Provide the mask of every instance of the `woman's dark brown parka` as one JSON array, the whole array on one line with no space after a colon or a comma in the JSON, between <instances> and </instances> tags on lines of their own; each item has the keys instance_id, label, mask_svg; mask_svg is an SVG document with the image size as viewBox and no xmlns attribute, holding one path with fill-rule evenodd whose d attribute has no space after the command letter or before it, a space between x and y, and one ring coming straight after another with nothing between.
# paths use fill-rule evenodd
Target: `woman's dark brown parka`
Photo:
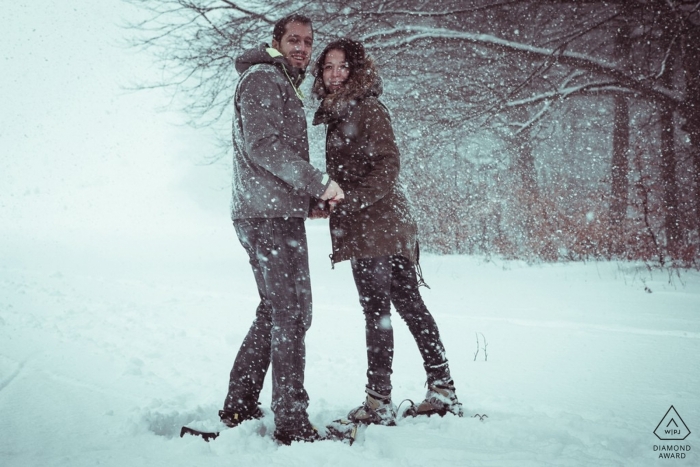
<instances>
[{"instance_id":1,"label":"woman's dark brown parka","mask_svg":"<svg viewBox=\"0 0 700 467\"><path fill-rule=\"evenodd\" d=\"M327 125L326 144L326 169L331 178L337 182L344 192L345 198L331 214L330 225L333 253L331 258L333 263L354 258L358 259L392 255L403 255L415 264L418 259L417 230L416 224L410 213L407 199L398 185L400 158L388 111L378 98L382 92L382 83L371 61L368 57L363 68L353 71L342 92L325 95L314 117L313 125L323 123ZM317 76L314 91L318 94L319 80Z\"/></svg>"}]
</instances>

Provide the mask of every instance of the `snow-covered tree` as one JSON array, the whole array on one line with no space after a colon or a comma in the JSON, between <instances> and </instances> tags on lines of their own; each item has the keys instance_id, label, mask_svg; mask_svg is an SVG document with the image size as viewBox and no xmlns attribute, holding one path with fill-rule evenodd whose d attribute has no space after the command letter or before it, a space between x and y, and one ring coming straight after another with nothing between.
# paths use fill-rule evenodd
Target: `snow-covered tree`
<instances>
[{"instance_id":1,"label":"snow-covered tree","mask_svg":"<svg viewBox=\"0 0 700 467\"><path fill-rule=\"evenodd\" d=\"M134 29L136 42L154 52L163 68L162 80L152 84L173 87L196 122L207 125L226 115L237 77L231 64L244 48L268 40L275 20L296 11L314 19L317 48L338 35L361 39L376 60L386 83L385 100L392 112L404 155L403 177L416 210L426 246L439 252L492 252L518 257L555 259L597 256L698 258L700 227L700 96L700 4L696 1L666 0L599 1L512 1L498 0L326 1L126 0L144 7L151 15ZM640 196L641 185L648 196Z\"/></svg>"}]
</instances>

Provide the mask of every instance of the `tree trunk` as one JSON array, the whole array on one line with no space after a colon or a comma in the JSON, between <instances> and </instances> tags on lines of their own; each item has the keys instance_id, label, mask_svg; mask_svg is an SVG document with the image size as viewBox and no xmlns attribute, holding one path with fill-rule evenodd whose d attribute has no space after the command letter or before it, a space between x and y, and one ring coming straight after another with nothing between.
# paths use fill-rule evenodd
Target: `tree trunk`
<instances>
[{"instance_id":1,"label":"tree trunk","mask_svg":"<svg viewBox=\"0 0 700 467\"><path fill-rule=\"evenodd\" d=\"M679 248L681 237L681 232L679 214L678 189L678 184L676 178L676 155L674 141L673 110L665 106L661 112L661 184L663 188L663 196L664 226L666 234L668 253L674 258Z\"/></svg>"},{"instance_id":2,"label":"tree trunk","mask_svg":"<svg viewBox=\"0 0 700 467\"><path fill-rule=\"evenodd\" d=\"M611 191L610 214L612 229L610 243L612 253L618 255L623 252L624 238L624 222L627 210L629 184L628 180L629 126L629 106L626 96L616 96L614 100L614 107L613 150L611 168Z\"/></svg>"},{"instance_id":3,"label":"tree trunk","mask_svg":"<svg viewBox=\"0 0 700 467\"><path fill-rule=\"evenodd\" d=\"M527 196L529 202L536 202L539 197L539 192L535 164L529 130L525 130L516 135L516 149L515 170L519 177L522 184L522 188Z\"/></svg>"},{"instance_id":4,"label":"tree trunk","mask_svg":"<svg viewBox=\"0 0 700 467\"><path fill-rule=\"evenodd\" d=\"M663 195L664 228L666 235L667 252L671 257L676 258L681 241L681 228L679 215L678 186L676 170L677 163L676 159L674 117L674 109L669 105L663 102L660 113L661 136L660 140L661 148L661 182ZM669 58L668 66L662 80L664 85L671 89L673 81L673 67L672 58Z\"/></svg>"},{"instance_id":5,"label":"tree trunk","mask_svg":"<svg viewBox=\"0 0 700 467\"><path fill-rule=\"evenodd\" d=\"M628 157L629 153L629 103L627 97L617 94L614 98L614 112L613 143L611 165L611 198L609 210L611 225L609 244L611 254L618 255L623 253L625 244L624 223L627 211L629 183L628 179L629 167ZM624 23L618 28L616 38L616 49L621 63L627 63L631 51L630 24Z\"/></svg>"},{"instance_id":6,"label":"tree trunk","mask_svg":"<svg viewBox=\"0 0 700 467\"><path fill-rule=\"evenodd\" d=\"M531 138L532 138L532 126L526 125L512 135L512 143L514 147L514 154L513 167L521 185L521 187L527 200L522 201L533 206L539 197L539 191ZM515 119L523 122L527 122L529 118L527 110L521 108L514 111L512 115Z\"/></svg>"},{"instance_id":7,"label":"tree trunk","mask_svg":"<svg viewBox=\"0 0 700 467\"><path fill-rule=\"evenodd\" d=\"M694 201L695 221L695 228L700 235L700 49L698 45L700 41L700 26L689 25L689 32L684 49L683 69L686 89L686 99L680 109L685 120L682 128L688 135L690 140L691 152L694 168L694 179L695 197Z\"/></svg>"},{"instance_id":8,"label":"tree trunk","mask_svg":"<svg viewBox=\"0 0 700 467\"><path fill-rule=\"evenodd\" d=\"M516 204L520 207L523 218L523 223L525 238L525 242L522 246L530 253L540 256L542 252L542 236L539 230L539 222L540 212L538 208L539 191L531 139L531 130L527 128L516 134L513 141L514 151L513 169L519 186L513 194L516 199Z\"/></svg>"}]
</instances>

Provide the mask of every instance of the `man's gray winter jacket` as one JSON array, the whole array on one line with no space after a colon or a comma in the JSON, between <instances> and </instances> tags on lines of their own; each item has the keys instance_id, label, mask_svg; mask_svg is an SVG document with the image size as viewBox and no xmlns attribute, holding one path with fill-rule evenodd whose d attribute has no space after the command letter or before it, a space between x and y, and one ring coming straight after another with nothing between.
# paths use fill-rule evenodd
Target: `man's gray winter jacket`
<instances>
[{"instance_id":1,"label":"man's gray winter jacket","mask_svg":"<svg viewBox=\"0 0 700 467\"><path fill-rule=\"evenodd\" d=\"M233 127L233 188L231 208L232 219L289 217L307 218L311 197L320 198L330 182L329 176L310 165L306 117L297 89L303 78L303 71L289 66L280 53L263 45L246 52L236 60L236 69L241 76L235 96Z\"/></svg>"}]
</instances>

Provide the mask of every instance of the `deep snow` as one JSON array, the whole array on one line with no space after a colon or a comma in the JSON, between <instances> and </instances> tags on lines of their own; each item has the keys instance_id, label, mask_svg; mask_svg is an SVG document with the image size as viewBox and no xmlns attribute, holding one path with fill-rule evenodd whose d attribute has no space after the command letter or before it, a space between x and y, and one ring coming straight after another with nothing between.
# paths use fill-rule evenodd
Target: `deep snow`
<instances>
[{"instance_id":1,"label":"deep snow","mask_svg":"<svg viewBox=\"0 0 700 467\"><path fill-rule=\"evenodd\" d=\"M230 225L222 218L191 234L173 232L140 236L88 236L45 241L5 234L0 251L0 455L2 466L321 465L464 465L487 466L588 465L698 465L696 433L700 427L698 357L700 350L700 274L688 271L678 276L632 264L608 263L533 265L461 256L424 256L423 271L430 287L422 292L440 327L458 390L468 415L487 413L488 419L449 417L401 421L398 427L369 427L353 447L331 442L280 447L258 433L273 430L268 380L261 399L267 417L228 431L209 445L197 438L177 438L181 423L212 423L225 394L229 367L253 316L258 297L245 255ZM330 270L327 221L308 221L315 319L307 338L307 384L312 422L323 425L361 402L365 371L363 319L347 263ZM395 400L422 398L425 379L417 349L403 323L395 316L396 353L393 379ZM660 442L652 432L672 404L692 432L684 441ZM690 445L685 459L659 460L654 445Z\"/></svg>"}]
</instances>

